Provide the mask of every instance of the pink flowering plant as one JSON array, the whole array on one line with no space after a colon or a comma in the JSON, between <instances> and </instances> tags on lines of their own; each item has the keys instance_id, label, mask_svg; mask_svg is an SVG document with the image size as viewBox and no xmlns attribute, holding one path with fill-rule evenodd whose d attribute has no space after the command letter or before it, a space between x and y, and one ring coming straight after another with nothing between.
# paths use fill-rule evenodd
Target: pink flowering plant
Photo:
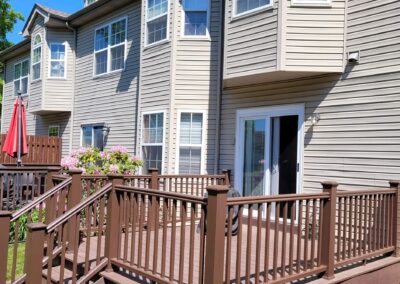
<instances>
[{"instance_id":1,"label":"pink flowering plant","mask_svg":"<svg viewBox=\"0 0 400 284\"><path fill-rule=\"evenodd\" d=\"M96 148L82 148L72 151L69 156L64 157L61 161L61 165L65 170L80 169L85 173L91 175L98 175L111 173L124 174L135 174L137 171L144 163L138 156L130 156L126 147L120 146L115 146L107 151L101 151Z\"/></svg>"}]
</instances>

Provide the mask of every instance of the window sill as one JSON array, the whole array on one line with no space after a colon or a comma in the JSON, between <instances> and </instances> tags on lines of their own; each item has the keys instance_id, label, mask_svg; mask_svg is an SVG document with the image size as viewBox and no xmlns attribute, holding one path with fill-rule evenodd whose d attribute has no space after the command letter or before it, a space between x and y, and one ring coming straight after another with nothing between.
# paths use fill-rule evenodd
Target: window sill
<instances>
[{"instance_id":1,"label":"window sill","mask_svg":"<svg viewBox=\"0 0 400 284\"><path fill-rule=\"evenodd\" d=\"M261 8L259 8L249 11L236 15L232 15L231 18L230 22L232 22L246 18L263 12L273 10L274 8L274 6L273 5L269 5Z\"/></svg>"},{"instance_id":2,"label":"window sill","mask_svg":"<svg viewBox=\"0 0 400 284\"><path fill-rule=\"evenodd\" d=\"M165 45L163 44L168 43L170 42L169 38L165 39L164 39L160 41L145 45L143 50L147 50L158 46Z\"/></svg>"},{"instance_id":3,"label":"window sill","mask_svg":"<svg viewBox=\"0 0 400 284\"><path fill-rule=\"evenodd\" d=\"M112 71L114 72L107 73L96 75L93 76L93 80L101 79L106 78L118 76L126 69L119 69L121 70Z\"/></svg>"},{"instance_id":4,"label":"window sill","mask_svg":"<svg viewBox=\"0 0 400 284\"><path fill-rule=\"evenodd\" d=\"M51 77L47 77L47 80L62 81L67 81L67 78L61 78Z\"/></svg>"},{"instance_id":5,"label":"window sill","mask_svg":"<svg viewBox=\"0 0 400 284\"><path fill-rule=\"evenodd\" d=\"M29 83L34 84L38 83L42 81L41 77L40 79L33 80Z\"/></svg>"},{"instance_id":6,"label":"window sill","mask_svg":"<svg viewBox=\"0 0 400 284\"><path fill-rule=\"evenodd\" d=\"M303 7L320 8L332 8L332 4L331 0L329 3L299 3L295 1L292 0L290 6L293 7Z\"/></svg>"},{"instance_id":7,"label":"window sill","mask_svg":"<svg viewBox=\"0 0 400 284\"><path fill-rule=\"evenodd\" d=\"M182 36L178 39L181 41L201 41L210 42L211 40L210 36Z\"/></svg>"}]
</instances>

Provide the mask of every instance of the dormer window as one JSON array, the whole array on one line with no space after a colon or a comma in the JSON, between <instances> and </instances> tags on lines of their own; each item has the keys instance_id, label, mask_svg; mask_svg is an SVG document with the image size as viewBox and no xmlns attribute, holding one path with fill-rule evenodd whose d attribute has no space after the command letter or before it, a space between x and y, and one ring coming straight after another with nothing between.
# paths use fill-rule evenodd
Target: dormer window
<instances>
[{"instance_id":1,"label":"dormer window","mask_svg":"<svg viewBox=\"0 0 400 284\"><path fill-rule=\"evenodd\" d=\"M208 32L208 19L209 1L207 0L200 1L196 0L183 0L184 18L184 36L191 36L189 37L196 36L206 36Z\"/></svg>"},{"instance_id":2,"label":"dormer window","mask_svg":"<svg viewBox=\"0 0 400 284\"><path fill-rule=\"evenodd\" d=\"M32 81L37 80L41 78L41 72L42 52L42 40L41 35L37 34L34 39L32 50Z\"/></svg>"},{"instance_id":3,"label":"dormer window","mask_svg":"<svg viewBox=\"0 0 400 284\"><path fill-rule=\"evenodd\" d=\"M234 16L237 16L266 8L271 6L272 4L272 0L233 0L234 4Z\"/></svg>"},{"instance_id":4,"label":"dormer window","mask_svg":"<svg viewBox=\"0 0 400 284\"><path fill-rule=\"evenodd\" d=\"M169 5L168 0L147 0L146 26L147 32L147 38L146 43L149 45L167 39L168 15L168 9Z\"/></svg>"}]
</instances>

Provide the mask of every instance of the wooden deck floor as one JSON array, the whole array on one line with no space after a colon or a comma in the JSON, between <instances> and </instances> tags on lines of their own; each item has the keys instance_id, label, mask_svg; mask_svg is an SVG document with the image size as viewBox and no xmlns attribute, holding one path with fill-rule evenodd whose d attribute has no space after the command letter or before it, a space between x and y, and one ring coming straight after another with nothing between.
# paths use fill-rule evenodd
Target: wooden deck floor
<instances>
[{"instance_id":1,"label":"wooden deck floor","mask_svg":"<svg viewBox=\"0 0 400 284\"><path fill-rule=\"evenodd\" d=\"M220 264L224 269L224 282L228 278L228 282L235 283L238 278L242 284L248 275L251 283L256 283L256 274L261 278L257 279L262 282L273 279L274 269L278 278L296 272L298 268L304 270L305 262L296 260L306 258L310 260L312 255L316 258L318 251L317 240L313 245L310 241L306 242L303 237L300 242L301 246L298 251L298 239L295 233L291 239L288 231L285 240L282 231L270 230L269 241L266 240L266 231L263 227L258 232L255 226L249 233L247 225L243 225L242 234L231 237L229 268L227 266L227 251L226 247L227 237L225 241L225 262ZM149 236L144 230L140 239L138 231L134 236L134 241L131 233L122 233L118 260L129 266L174 282L193 283L199 283L200 275L201 244L200 235L196 232L196 228L176 226L175 238L173 238L172 227L168 227L164 237L162 228L156 231L149 231ZM94 265L97 253L97 237L90 237L90 262ZM78 263L84 263L88 239L84 239L79 247L78 258ZM317 262L307 261L307 270L317 266ZM101 237L101 256L104 256L104 237ZM67 259L72 259L74 255L68 255ZM286 244L284 251L283 246L284 240ZM268 273L264 272L266 266ZM227 267L230 271L226 274ZM305 256L305 247L307 251Z\"/></svg>"}]
</instances>

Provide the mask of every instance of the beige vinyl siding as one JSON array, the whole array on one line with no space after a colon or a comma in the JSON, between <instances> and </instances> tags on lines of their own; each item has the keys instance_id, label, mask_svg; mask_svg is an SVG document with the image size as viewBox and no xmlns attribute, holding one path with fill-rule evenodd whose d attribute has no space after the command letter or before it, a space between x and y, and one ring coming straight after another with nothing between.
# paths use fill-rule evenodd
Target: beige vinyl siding
<instances>
[{"instance_id":1,"label":"beige vinyl siding","mask_svg":"<svg viewBox=\"0 0 400 284\"><path fill-rule=\"evenodd\" d=\"M45 53L44 62L43 75L46 81L46 91L44 94L44 103L43 107L45 110L58 111L71 111L72 109L73 94L74 90L73 86L74 74L74 54L73 50L74 46L74 35L72 31L67 31L47 29L46 38L46 46L47 52ZM53 43L65 43L66 51L66 78L50 78L50 58L51 54L50 45Z\"/></svg>"},{"instance_id":2,"label":"beige vinyl siding","mask_svg":"<svg viewBox=\"0 0 400 284\"><path fill-rule=\"evenodd\" d=\"M332 7L297 7L291 5L292 0L286 0L287 7L281 33L285 33L282 43L283 56L282 65L282 69L288 71L330 72L343 72L344 43L345 21L345 14L346 0L332 0Z\"/></svg>"},{"instance_id":3,"label":"beige vinyl siding","mask_svg":"<svg viewBox=\"0 0 400 284\"><path fill-rule=\"evenodd\" d=\"M15 63L25 60L30 60L30 53L26 53L4 63L5 64L4 83L3 103L2 106L2 129L2 133L7 133L9 126L16 97L14 89L14 67ZM28 82L28 97L24 97L24 100L27 107L27 126L28 134L34 134L35 125L34 122L34 116L30 113L31 105L31 96L29 96L31 85L30 87Z\"/></svg>"},{"instance_id":4,"label":"beige vinyl siding","mask_svg":"<svg viewBox=\"0 0 400 284\"><path fill-rule=\"evenodd\" d=\"M171 144L173 148L171 152L170 172L176 172L176 160L179 149L177 145L179 135L177 128L180 121L178 111L201 112L205 111L204 116L203 135L205 135L205 143L202 154L205 158L203 167L205 172L209 173L213 173L214 169L214 163L216 135L216 123L217 101L220 81L218 79L220 75L219 61L221 22L221 3L217 0L212 0L209 7L210 19L210 23L209 27L210 35L209 39L191 39L183 37L183 28L184 16L181 5L178 6L176 18L177 22L177 32L175 38L176 42L175 79L174 106L174 116L172 132L173 140Z\"/></svg>"},{"instance_id":5,"label":"beige vinyl siding","mask_svg":"<svg viewBox=\"0 0 400 284\"><path fill-rule=\"evenodd\" d=\"M225 55L225 71L224 78L243 76L260 73L266 73L276 71L277 65L277 51L278 29L278 0L274 1L273 8L240 18L233 18L233 0L226 0Z\"/></svg>"},{"instance_id":6,"label":"beige vinyl siding","mask_svg":"<svg viewBox=\"0 0 400 284\"><path fill-rule=\"evenodd\" d=\"M146 14L147 0L142 1L142 9L141 52L140 71L141 75L140 82L140 100L139 111L140 115L138 128L140 135L138 141L138 154L142 156L142 130L142 123L143 113L152 112L165 112L164 119L165 124L164 133L164 140L163 157L164 169L159 169L167 173L168 169L169 129L170 121L170 117L169 113L171 101L171 74L172 62L171 64L172 48L171 40L173 33L173 20L174 2L170 0L170 12L168 16L169 33L166 41L156 43L150 46L146 46Z\"/></svg>"},{"instance_id":7,"label":"beige vinyl siding","mask_svg":"<svg viewBox=\"0 0 400 284\"><path fill-rule=\"evenodd\" d=\"M44 84L43 82L44 74L44 70L43 66L46 49L46 42L44 22L44 18L41 16L37 16L37 18L35 19L33 28L31 32L31 49L32 51L33 41L37 34L40 34L42 38L42 52L41 75L41 79L32 81L32 69L30 69L30 96L29 100L30 110L32 112L42 111L43 101ZM31 58L30 59L30 65L32 65Z\"/></svg>"},{"instance_id":8,"label":"beige vinyl siding","mask_svg":"<svg viewBox=\"0 0 400 284\"><path fill-rule=\"evenodd\" d=\"M256 85L239 88L226 89L223 96L222 115L222 135L220 161L220 168L233 168L235 148L236 110L243 108L298 103L305 103L305 115L304 160L303 182L304 192L321 190L320 182L324 180L337 180L341 189L355 188L366 189L377 187L387 187L389 179L398 179L400 172L400 118L400 64L399 43L400 30L393 28L399 25L400 19L396 16L400 11L399 1L389 0L376 1L352 0L349 3L347 46L348 50L360 50L362 58L359 65L347 65L344 75L335 75L291 81ZM310 122L310 116L315 113L320 113L321 120L313 127ZM395 8L397 13L392 13Z\"/></svg>"},{"instance_id":9,"label":"beige vinyl siding","mask_svg":"<svg viewBox=\"0 0 400 284\"><path fill-rule=\"evenodd\" d=\"M111 128L106 143L107 148L116 145L123 145L127 147L131 153L135 153L136 128L135 130L137 99L137 86L139 70L140 40L140 6L137 1L134 4L124 7L124 9L116 11L108 16L85 25L77 30L77 48L76 59L75 84L74 110L73 141L72 148L78 148L80 144L82 124L105 123ZM127 17L128 24L127 33L127 59L125 68L123 71L96 77L93 76L94 60L94 37L95 29L100 26L114 20L120 19L122 17Z\"/></svg>"},{"instance_id":10,"label":"beige vinyl siding","mask_svg":"<svg viewBox=\"0 0 400 284\"><path fill-rule=\"evenodd\" d=\"M35 135L43 135L48 136L48 130L49 126L54 125L59 126L59 134L62 139L62 155L64 156L68 155L69 151L69 141L71 125L70 112L64 112L62 113L56 113L52 114L40 115L35 116L35 126L34 131Z\"/></svg>"}]
</instances>

